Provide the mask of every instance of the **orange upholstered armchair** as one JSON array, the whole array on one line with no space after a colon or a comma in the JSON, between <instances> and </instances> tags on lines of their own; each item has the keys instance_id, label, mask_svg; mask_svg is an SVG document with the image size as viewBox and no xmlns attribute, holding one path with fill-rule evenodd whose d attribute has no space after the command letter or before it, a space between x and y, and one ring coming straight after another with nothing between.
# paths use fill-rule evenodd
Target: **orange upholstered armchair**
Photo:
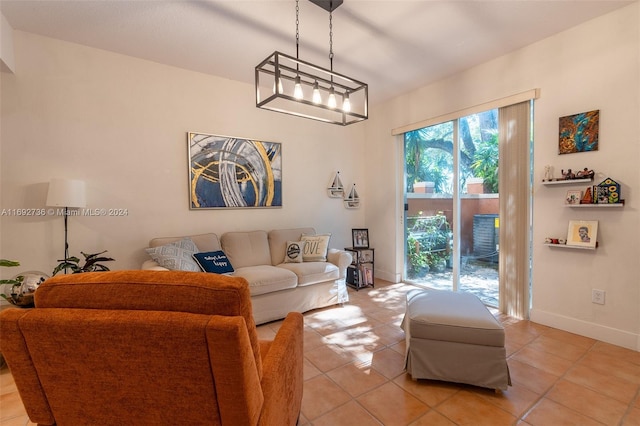
<instances>
[{"instance_id":1,"label":"orange upholstered armchair","mask_svg":"<svg viewBox=\"0 0 640 426\"><path fill-rule=\"evenodd\" d=\"M295 425L299 415L302 397L303 321L301 313L289 313L273 341L259 341L253 316L248 286L245 279L205 273L169 271L114 271L57 276L46 281L35 293L35 309L5 309L0 315L0 349L9 366L30 419L42 425L227 425L234 426L255 425L274 426Z\"/></svg>"}]
</instances>

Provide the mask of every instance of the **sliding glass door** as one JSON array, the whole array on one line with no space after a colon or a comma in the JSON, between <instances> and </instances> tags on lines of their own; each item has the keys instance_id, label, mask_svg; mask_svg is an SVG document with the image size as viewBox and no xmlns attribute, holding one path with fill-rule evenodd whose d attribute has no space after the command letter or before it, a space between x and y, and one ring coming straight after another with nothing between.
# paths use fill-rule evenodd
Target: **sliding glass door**
<instances>
[{"instance_id":1,"label":"sliding glass door","mask_svg":"<svg viewBox=\"0 0 640 426\"><path fill-rule=\"evenodd\" d=\"M498 111L494 109L405 133L405 197L407 206L405 233L405 281L430 288L472 292L481 298L486 304L497 307L499 302L499 266Z\"/></svg>"}]
</instances>

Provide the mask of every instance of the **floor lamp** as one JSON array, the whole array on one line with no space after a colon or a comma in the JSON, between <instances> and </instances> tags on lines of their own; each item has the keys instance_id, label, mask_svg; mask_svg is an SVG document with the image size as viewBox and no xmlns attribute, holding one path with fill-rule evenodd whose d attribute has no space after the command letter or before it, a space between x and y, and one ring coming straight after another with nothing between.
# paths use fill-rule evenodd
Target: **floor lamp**
<instances>
[{"instance_id":1,"label":"floor lamp","mask_svg":"<svg viewBox=\"0 0 640 426\"><path fill-rule=\"evenodd\" d=\"M85 182L80 180L60 179L52 179L49 184L46 206L51 207L60 207L64 208L63 212L64 218L64 237L65 239L64 256L65 261L69 256L68 243L68 217L70 208L82 208L86 207Z\"/></svg>"}]
</instances>

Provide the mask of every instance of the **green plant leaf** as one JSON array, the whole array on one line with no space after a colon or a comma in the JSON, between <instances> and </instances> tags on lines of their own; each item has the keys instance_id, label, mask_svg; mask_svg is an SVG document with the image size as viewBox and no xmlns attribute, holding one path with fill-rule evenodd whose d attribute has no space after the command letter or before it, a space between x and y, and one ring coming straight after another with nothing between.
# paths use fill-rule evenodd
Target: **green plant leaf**
<instances>
[{"instance_id":1,"label":"green plant leaf","mask_svg":"<svg viewBox=\"0 0 640 426\"><path fill-rule=\"evenodd\" d=\"M13 261L5 259L0 259L0 266L9 267L13 267L18 266L21 264L17 261Z\"/></svg>"}]
</instances>

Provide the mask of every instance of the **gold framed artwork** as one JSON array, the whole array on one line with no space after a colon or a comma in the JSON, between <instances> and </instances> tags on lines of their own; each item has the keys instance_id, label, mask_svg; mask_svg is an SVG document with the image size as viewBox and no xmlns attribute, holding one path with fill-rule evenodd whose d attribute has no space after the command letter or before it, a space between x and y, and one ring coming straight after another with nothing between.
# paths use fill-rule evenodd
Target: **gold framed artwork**
<instances>
[{"instance_id":1,"label":"gold framed artwork","mask_svg":"<svg viewBox=\"0 0 640 426\"><path fill-rule=\"evenodd\" d=\"M280 143L233 137L188 132L189 179L190 209L241 208L267 208L282 207L282 152Z\"/></svg>"},{"instance_id":2,"label":"gold framed artwork","mask_svg":"<svg viewBox=\"0 0 640 426\"><path fill-rule=\"evenodd\" d=\"M596 247L596 243L598 227L598 221L588 221L570 220L569 225L566 245L571 246L594 248Z\"/></svg>"}]
</instances>

